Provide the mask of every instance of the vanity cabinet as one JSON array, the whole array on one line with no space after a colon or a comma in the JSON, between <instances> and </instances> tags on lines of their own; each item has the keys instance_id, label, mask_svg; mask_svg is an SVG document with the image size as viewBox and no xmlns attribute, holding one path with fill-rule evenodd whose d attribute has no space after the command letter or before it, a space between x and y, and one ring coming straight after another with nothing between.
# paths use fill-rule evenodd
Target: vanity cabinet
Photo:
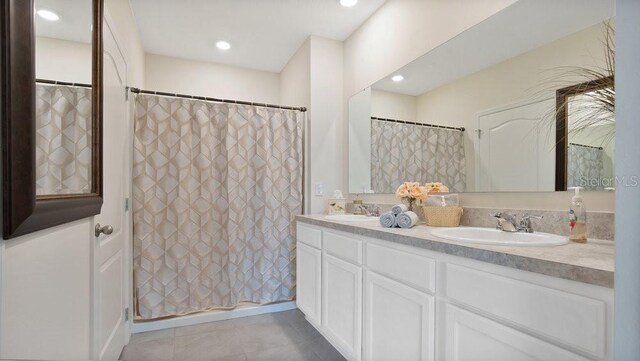
<instances>
[{"instance_id":1,"label":"vanity cabinet","mask_svg":"<svg viewBox=\"0 0 640 361\"><path fill-rule=\"evenodd\" d=\"M346 352L352 360L360 360L361 349L362 313L362 271L360 267L324 252L322 264L323 269L322 276L322 326L330 340L337 344L337 348Z\"/></svg>"},{"instance_id":2,"label":"vanity cabinet","mask_svg":"<svg viewBox=\"0 0 640 361\"><path fill-rule=\"evenodd\" d=\"M320 325L321 321L321 281L322 277L321 272L322 268L321 243L321 231L319 230L300 226L297 231L296 266L297 281L296 290L297 290L296 301L298 307L312 324Z\"/></svg>"},{"instance_id":3,"label":"vanity cabinet","mask_svg":"<svg viewBox=\"0 0 640 361\"><path fill-rule=\"evenodd\" d=\"M520 275L516 272L511 273L499 268L489 267L481 267L451 262L441 265L444 282L442 292L449 300L463 307L480 312L498 320L504 320L518 328L598 358L605 357L607 345L607 304L605 299L598 299L598 289L586 293L574 284L557 279L542 277L527 277L527 273Z\"/></svg>"},{"instance_id":4,"label":"vanity cabinet","mask_svg":"<svg viewBox=\"0 0 640 361\"><path fill-rule=\"evenodd\" d=\"M351 360L361 360L362 304L362 240L329 231L323 231L322 264L322 326L328 337L337 347L348 355Z\"/></svg>"},{"instance_id":5,"label":"vanity cabinet","mask_svg":"<svg viewBox=\"0 0 640 361\"><path fill-rule=\"evenodd\" d=\"M434 297L370 271L367 271L365 288L364 337L364 359L377 361L396 360L414 360L429 361L434 360L434 329L435 321Z\"/></svg>"},{"instance_id":6,"label":"vanity cabinet","mask_svg":"<svg viewBox=\"0 0 640 361\"><path fill-rule=\"evenodd\" d=\"M554 345L469 311L445 303L443 306L445 310L446 324L444 331L445 349L444 360L457 361L473 360L478 361L484 360L491 361L499 360L518 361L547 361L552 360L587 361L588 359L567 351Z\"/></svg>"},{"instance_id":7,"label":"vanity cabinet","mask_svg":"<svg viewBox=\"0 0 640 361\"><path fill-rule=\"evenodd\" d=\"M454 361L587 360L612 361L613 305L613 289L544 275L357 235L322 227L298 223L298 306L312 324L349 360L383 361L390 360L439 360Z\"/></svg>"},{"instance_id":8,"label":"vanity cabinet","mask_svg":"<svg viewBox=\"0 0 640 361\"><path fill-rule=\"evenodd\" d=\"M436 261L430 258L389 247L373 242L366 242L365 270L366 269L364 302L365 306L364 329L364 359L382 361L395 359L429 361L434 360L435 329L435 275Z\"/></svg>"}]
</instances>

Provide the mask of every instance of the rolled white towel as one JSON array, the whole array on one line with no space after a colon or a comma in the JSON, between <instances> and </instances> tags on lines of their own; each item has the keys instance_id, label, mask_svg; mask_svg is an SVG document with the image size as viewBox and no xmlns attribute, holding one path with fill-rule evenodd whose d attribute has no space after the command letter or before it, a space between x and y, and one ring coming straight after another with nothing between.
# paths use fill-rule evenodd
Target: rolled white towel
<instances>
[{"instance_id":1,"label":"rolled white towel","mask_svg":"<svg viewBox=\"0 0 640 361\"><path fill-rule=\"evenodd\" d=\"M398 204L394 206L393 206L391 210L392 213L397 216L397 215L408 211L408 206L404 204Z\"/></svg>"},{"instance_id":2,"label":"rolled white towel","mask_svg":"<svg viewBox=\"0 0 640 361\"><path fill-rule=\"evenodd\" d=\"M416 213L411 211L409 211L400 214L396 216L396 221L399 227L402 228L410 228L416 225L419 219Z\"/></svg>"},{"instance_id":3,"label":"rolled white towel","mask_svg":"<svg viewBox=\"0 0 640 361\"><path fill-rule=\"evenodd\" d=\"M396 216L391 212L386 212L380 216L380 222L382 226L388 228L392 228L396 226Z\"/></svg>"}]
</instances>

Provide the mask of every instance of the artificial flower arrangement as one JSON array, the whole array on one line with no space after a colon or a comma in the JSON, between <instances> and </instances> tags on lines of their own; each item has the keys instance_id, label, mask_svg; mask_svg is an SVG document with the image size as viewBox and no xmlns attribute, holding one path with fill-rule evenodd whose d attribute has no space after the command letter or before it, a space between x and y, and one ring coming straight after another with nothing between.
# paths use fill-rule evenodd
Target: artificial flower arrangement
<instances>
[{"instance_id":1,"label":"artificial flower arrangement","mask_svg":"<svg viewBox=\"0 0 640 361\"><path fill-rule=\"evenodd\" d=\"M431 183L426 183L425 185L425 189L426 187L428 193L448 193L449 191L448 187L443 184L443 183L438 182L435 182Z\"/></svg>"},{"instance_id":2,"label":"artificial flower arrangement","mask_svg":"<svg viewBox=\"0 0 640 361\"><path fill-rule=\"evenodd\" d=\"M408 206L409 210L413 210L413 206L416 201L421 201L425 199L427 195L427 190L425 187L421 186L419 182L405 182L399 186L396 192L396 196L406 202Z\"/></svg>"},{"instance_id":3,"label":"artificial flower arrangement","mask_svg":"<svg viewBox=\"0 0 640 361\"><path fill-rule=\"evenodd\" d=\"M426 198L428 193L446 193L450 190L443 184L439 182L431 183L426 183L425 186L421 186L419 182L405 182L400 185L396 191L396 196L406 202L408 206L409 210L413 210L414 204L418 201L422 202Z\"/></svg>"}]
</instances>

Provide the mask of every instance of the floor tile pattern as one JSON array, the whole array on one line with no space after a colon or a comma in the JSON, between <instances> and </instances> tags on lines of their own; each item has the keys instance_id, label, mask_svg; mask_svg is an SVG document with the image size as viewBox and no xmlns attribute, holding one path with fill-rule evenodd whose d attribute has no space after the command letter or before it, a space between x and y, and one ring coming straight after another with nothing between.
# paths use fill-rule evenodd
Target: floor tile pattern
<instances>
[{"instance_id":1,"label":"floor tile pattern","mask_svg":"<svg viewBox=\"0 0 640 361\"><path fill-rule=\"evenodd\" d=\"M191 326L134 334L122 353L121 359L127 361L341 361L345 360L304 318L303 314L298 310L281 312L207 323Z\"/></svg>"}]
</instances>

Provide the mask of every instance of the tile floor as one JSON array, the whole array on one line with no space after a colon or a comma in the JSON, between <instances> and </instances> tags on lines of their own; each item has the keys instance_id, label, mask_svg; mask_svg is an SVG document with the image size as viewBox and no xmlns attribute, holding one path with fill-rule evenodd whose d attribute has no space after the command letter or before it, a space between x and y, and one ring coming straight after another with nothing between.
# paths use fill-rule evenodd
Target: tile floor
<instances>
[{"instance_id":1,"label":"tile floor","mask_svg":"<svg viewBox=\"0 0 640 361\"><path fill-rule=\"evenodd\" d=\"M122 352L121 359L127 361L264 361L341 361L345 359L304 319L304 315L298 310L274 313L163 330L141 333L132 335L131 341Z\"/></svg>"}]
</instances>

